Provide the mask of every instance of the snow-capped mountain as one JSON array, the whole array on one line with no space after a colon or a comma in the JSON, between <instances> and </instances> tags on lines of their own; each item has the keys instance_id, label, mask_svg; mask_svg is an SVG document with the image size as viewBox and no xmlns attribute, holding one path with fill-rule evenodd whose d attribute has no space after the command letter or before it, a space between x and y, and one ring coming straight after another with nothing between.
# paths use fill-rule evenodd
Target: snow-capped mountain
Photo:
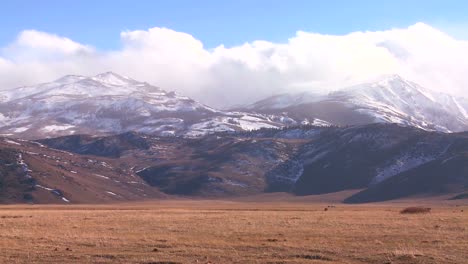
<instances>
[{"instance_id":1,"label":"snow-capped mountain","mask_svg":"<svg viewBox=\"0 0 468 264\"><path fill-rule=\"evenodd\" d=\"M391 75L372 82L366 83L343 89L324 95L306 93L277 95L255 103L247 107L246 110L269 114L284 113L297 120L318 118L333 124L344 125L362 124L376 122L395 123L418 127L423 129L450 132L463 131L468 130L468 100L464 98L459 98L446 94L435 92L420 86L397 75Z\"/></svg>"},{"instance_id":2,"label":"snow-capped mountain","mask_svg":"<svg viewBox=\"0 0 468 264\"><path fill-rule=\"evenodd\" d=\"M390 76L376 81L347 88L324 95L309 93L278 95L260 101L242 110L230 111L222 111L212 108L194 100L130 78L109 72L90 77L69 75L49 83L4 90L0 91L0 135L30 138L39 138L78 134L103 135L133 131L162 136L180 135L190 137L195 137L215 132L253 130L261 128L274 128L302 124L310 124L318 126L366 124L375 122L396 123L431 130L451 132L468 130L468 100L431 91L398 76Z\"/></svg>"},{"instance_id":3,"label":"snow-capped mountain","mask_svg":"<svg viewBox=\"0 0 468 264\"><path fill-rule=\"evenodd\" d=\"M108 72L91 77L71 75L65 76L53 82L31 86L0 91L0 133L9 136L19 136L29 138L38 138L83 133L95 135L130 131L134 131L159 135L176 135L197 136L216 131L226 131L247 130L265 127L280 127L295 121L285 117L237 112L225 112L217 110L174 92L168 92L144 82L140 82L111 72Z\"/></svg>"}]
</instances>

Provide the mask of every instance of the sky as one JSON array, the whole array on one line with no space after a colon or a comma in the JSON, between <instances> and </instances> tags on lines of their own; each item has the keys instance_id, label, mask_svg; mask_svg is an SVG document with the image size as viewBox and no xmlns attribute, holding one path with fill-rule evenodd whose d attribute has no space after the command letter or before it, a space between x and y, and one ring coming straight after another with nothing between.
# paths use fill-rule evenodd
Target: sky
<instances>
[{"instance_id":1,"label":"sky","mask_svg":"<svg viewBox=\"0 0 468 264\"><path fill-rule=\"evenodd\" d=\"M213 105L231 105L247 103L276 93L303 91L324 91L359 82L384 74L399 74L433 89L461 96L467 92L468 80L464 71L468 68L468 1L401 0L383 1L310 0L298 1L261 0L215 1L201 0L141 1L76 1L48 0L38 1L2 1L0 13L0 89L49 81L66 74L94 75L101 72L110 71L154 84L168 90L174 90Z\"/></svg>"}]
</instances>

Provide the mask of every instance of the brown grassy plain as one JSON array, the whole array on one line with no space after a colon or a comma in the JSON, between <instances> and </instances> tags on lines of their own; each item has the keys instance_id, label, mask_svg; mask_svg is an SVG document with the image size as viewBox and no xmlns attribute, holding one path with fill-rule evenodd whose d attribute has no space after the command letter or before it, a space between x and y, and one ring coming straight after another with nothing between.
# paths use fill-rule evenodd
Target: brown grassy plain
<instances>
[{"instance_id":1,"label":"brown grassy plain","mask_svg":"<svg viewBox=\"0 0 468 264\"><path fill-rule=\"evenodd\" d=\"M189 201L179 200L112 205L60 205L0 206L0 263L209 263L410 263L467 263L468 255L468 205L464 204L440 204L433 206L431 212L426 214L405 215L399 213L407 204L377 204L356 206L337 204L328 208L329 204L294 202L203 201Z\"/></svg>"}]
</instances>

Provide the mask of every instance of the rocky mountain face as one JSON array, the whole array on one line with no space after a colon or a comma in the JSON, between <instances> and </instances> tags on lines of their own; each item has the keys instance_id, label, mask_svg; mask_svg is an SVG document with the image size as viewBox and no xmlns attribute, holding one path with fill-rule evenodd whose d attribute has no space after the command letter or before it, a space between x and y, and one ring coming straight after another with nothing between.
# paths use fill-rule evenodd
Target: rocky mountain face
<instances>
[{"instance_id":1,"label":"rocky mountain face","mask_svg":"<svg viewBox=\"0 0 468 264\"><path fill-rule=\"evenodd\" d=\"M458 132L468 130L468 100L464 98L458 98L446 94L434 92L424 88L415 83L395 75L385 77L374 82L366 83L343 89L324 95L308 93L277 95L257 102L244 108L244 110L268 114L284 114L298 121L321 120L331 124L340 125L353 125L379 122L384 123L394 123L421 128L426 130L446 132Z\"/></svg>"},{"instance_id":2,"label":"rocky mountain face","mask_svg":"<svg viewBox=\"0 0 468 264\"><path fill-rule=\"evenodd\" d=\"M321 127L307 126L279 129L263 129L250 132L220 133L199 138L179 138L155 137L139 134L126 134L108 137L95 137L78 140L73 136L43 140L39 142L58 149L110 158L124 171L130 172L159 192L169 195L207 196L221 197L257 194L267 192L289 192L298 195L309 195L330 193L355 189L357 193L343 201L353 203L382 201L418 195L436 195L465 193L468 189L468 134L464 133L449 134L390 124L372 124L348 127ZM105 142L119 142L111 145L119 145L119 156L114 150L103 152Z\"/></svg>"},{"instance_id":3,"label":"rocky mountain face","mask_svg":"<svg viewBox=\"0 0 468 264\"><path fill-rule=\"evenodd\" d=\"M0 203L99 203L121 201L131 201L155 198L165 198L165 194L150 186L143 180L132 172L131 168L122 160L100 156L80 155L65 151L53 149L37 142L17 139L0 138ZM111 150L111 156L115 156L115 152ZM98 155L108 154L101 151ZM137 143L136 147L143 147Z\"/></svg>"},{"instance_id":4,"label":"rocky mountain face","mask_svg":"<svg viewBox=\"0 0 468 264\"><path fill-rule=\"evenodd\" d=\"M141 82L109 72L90 77L80 76L66 76L53 82L27 87L23 87L0 91L0 134L22 138L41 138L77 134L103 135L120 133L131 131L163 136L183 136L192 137L220 131L232 131L257 129L263 127L279 127L296 123L292 120L283 116L221 111L209 107L187 97L178 95L174 92L168 92L144 82Z\"/></svg>"}]
</instances>

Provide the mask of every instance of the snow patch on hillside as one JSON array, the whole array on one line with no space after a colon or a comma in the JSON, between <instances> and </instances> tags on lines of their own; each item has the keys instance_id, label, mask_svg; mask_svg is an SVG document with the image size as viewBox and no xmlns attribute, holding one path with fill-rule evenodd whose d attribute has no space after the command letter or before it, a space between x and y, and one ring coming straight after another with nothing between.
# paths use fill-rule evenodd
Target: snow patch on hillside
<instances>
[{"instance_id":1,"label":"snow patch on hillside","mask_svg":"<svg viewBox=\"0 0 468 264\"><path fill-rule=\"evenodd\" d=\"M74 125L67 125L63 124L65 125L50 125L46 126L41 129L42 130L45 132L52 132L66 130L75 127Z\"/></svg>"},{"instance_id":2,"label":"snow patch on hillside","mask_svg":"<svg viewBox=\"0 0 468 264\"><path fill-rule=\"evenodd\" d=\"M417 157L410 155L405 154L392 162L392 164L377 170L377 175L372 179L371 185L377 184L383 181L400 173L417 167L423 164L427 163L436 159L434 156L421 156Z\"/></svg>"}]
</instances>

